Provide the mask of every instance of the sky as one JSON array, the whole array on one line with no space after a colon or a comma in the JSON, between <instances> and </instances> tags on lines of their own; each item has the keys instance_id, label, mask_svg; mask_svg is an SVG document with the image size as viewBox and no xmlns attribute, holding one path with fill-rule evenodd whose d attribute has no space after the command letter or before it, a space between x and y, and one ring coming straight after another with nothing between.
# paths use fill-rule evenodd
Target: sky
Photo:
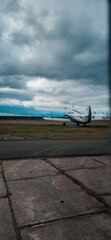
<instances>
[{"instance_id":1,"label":"sky","mask_svg":"<svg viewBox=\"0 0 111 240\"><path fill-rule=\"evenodd\" d=\"M52 109L59 109L59 110L73 106L78 109L90 105L94 111L108 111L109 107L108 103L109 99L108 78L108 11L107 0L22 0L0 0L0 115L40 115L47 113Z\"/></svg>"}]
</instances>

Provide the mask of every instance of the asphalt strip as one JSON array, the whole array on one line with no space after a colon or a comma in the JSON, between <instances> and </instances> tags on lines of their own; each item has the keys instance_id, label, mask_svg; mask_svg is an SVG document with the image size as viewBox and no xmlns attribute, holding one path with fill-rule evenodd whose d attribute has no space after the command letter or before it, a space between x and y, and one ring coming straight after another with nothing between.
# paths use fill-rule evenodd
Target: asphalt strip
<instances>
[{"instance_id":1,"label":"asphalt strip","mask_svg":"<svg viewBox=\"0 0 111 240\"><path fill-rule=\"evenodd\" d=\"M26 140L22 140L18 139L20 140L1 140L0 143L0 159L18 159L25 158L46 157L70 156L91 155L99 155L108 154L109 152L109 143L108 139L74 139L68 140L56 139L50 140L52 139L38 139Z\"/></svg>"}]
</instances>

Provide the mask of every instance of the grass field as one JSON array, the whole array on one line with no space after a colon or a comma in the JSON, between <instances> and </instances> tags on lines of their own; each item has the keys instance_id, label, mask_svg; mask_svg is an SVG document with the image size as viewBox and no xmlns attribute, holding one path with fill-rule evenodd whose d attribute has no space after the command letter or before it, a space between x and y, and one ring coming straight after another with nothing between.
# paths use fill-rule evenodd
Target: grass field
<instances>
[{"instance_id":1,"label":"grass field","mask_svg":"<svg viewBox=\"0 0 111 240\"><path fill-rule=\"evenodd\" d=\"M82 126L78 127L74 124L69 122L68 124L67 122L65 127L62 122L58 122L52 121L54 122L42 120L0 120L0 139L22 137L26 139L29 138L35 138L64 139L86 138L108 138L108 128L109 122L107 121L94 121L89 124L85 127Z\"/></svg>"}]
</instances>

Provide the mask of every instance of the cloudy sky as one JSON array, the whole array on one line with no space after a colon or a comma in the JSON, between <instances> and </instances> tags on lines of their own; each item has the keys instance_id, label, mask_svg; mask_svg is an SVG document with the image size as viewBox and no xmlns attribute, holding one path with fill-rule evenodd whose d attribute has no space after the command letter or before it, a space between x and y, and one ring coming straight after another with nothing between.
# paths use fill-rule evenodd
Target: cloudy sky
<instances>
[{"instance_id":1,"label":"cloudy sky","mask_svg":"<svg viewBox=\"0 0 111 240\"><path fill-rule=\"evenodd\" d=\"M86 106L90 104L94 110L108 111L108 75L107 71L108 65L107 63L108 55L107 43L108 39L108 8L106 0L20 0L0 0L0 115L7 114L13 114L36 115L43 111L43 112L49 108L58 108L73 106Z\"/></svg>"}]
</instances>

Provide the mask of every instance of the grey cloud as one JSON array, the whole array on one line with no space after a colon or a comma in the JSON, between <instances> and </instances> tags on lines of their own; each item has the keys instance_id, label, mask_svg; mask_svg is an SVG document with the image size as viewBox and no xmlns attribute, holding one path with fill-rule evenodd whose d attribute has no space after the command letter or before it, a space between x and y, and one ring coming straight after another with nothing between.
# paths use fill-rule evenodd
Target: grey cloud
<instances>
[{"instance_id":1,"label":"grey cloud","mask_svg":"<svg viewBox=\"0 0 111 240\"><path fill-rule=\"evenodd\" d=\"M0 0L1 10L1 12L11 13L10 12L12 13L13 11L14 13L19 11L20 10L21 10L20 4L21 0L3 0L5 1Z\"/></svg>"},{"instance_id":2,"label":"grey cloud","mask_svg":"<svg viewBox=\"0 0 111 240\"><path fill-rule=\"evenodd\" d=\"M19 76L13 75L15 76L11 76L7 75L9 76L4 76L0 77L0 87L6 87L18 89L24 89L26 85L27 78L26 78L23 76Z\"/></svg>"},{"instance_id":3,"label":"grey cloud","mask_svg":"<svg viewBox=\"0 0 111 240\"><path fill-rule=\"evenodd\" d=\"M7 91L3 92L0 90L0 98L4 99L7 98L14 99L22 101L30 101L34 98L33 97L31 94L28 93L27 95L27 92L22 93L22 92L19 91L18 93L16 92L11 92Z\"/></svg>"},{"instance_id":4,"label":"grey cloud","mask_svg":"<svg viewBox=\"0 0 111 240\"><path fill-rule=\"evenodd\" d=\"M104 0L96 0L94 1L84 0L84 5L82 0L74 1L71 0L62 2L53 0L46 0L47 4L42 1L34 1L10 0L1 1L1 13L5 13L5 19L3 14L1 15L0 30L1 41L0 42L0 51L1 55L0 64L0 87L8 87L18 89L26 89L26 82L32 77L44 77L51 80L55 79L58 81L63 81L70 79L77 81L79 85L81 82L87 85L106 85L108 78L108 67L107 60L108 56L107 39L107 31L106 10L104 10L105 2ZM64 91L57 92L58 96L69 95L69 91ZM40 94L44 96L45 92L41 90ZM30 94L28 91L29 98L30 100ZM20 98L18 94L16 98ZM25 95L24 98L29 99ZM27 49L28 53L24 50Z\"/></svg>"},{"instance_id":5,"label":"grey cloud","mask_svg":"<svg viewBox=\"0 0 111 240\"><path fill-rule=\"evenodd\" d=\"M33 34L32 36L27 33L23 33L23 31L15 31L17 32L13 32L10 36L12 39L12 43L16 45L28 45L33 44L34 40Z\"/></svg>"},{"instance_id":6,"label":"grey cloud","mask_svg":"<svg viewBox=\"0 0 111 240\"><path fill-rule=\"evenodd\" d=\"M1 38L5 28L5 24L2 18L1 17L0 24L0 40Z\"/></svg>"},{"instance_id":7,"label":"grey cloud","mask_svg":"<svg viewBox=\"0 0 111 240\"><path fill-rule=\"evenodd\" d=\"M17 74L22 74L32 76L42 76L55 79L61 80L68 79L72 78L80 80L84 78L88 79L95 84L100 84L102 81L104 84L104 80L102 76L106 77L105 76L107 72L107 60L106 62L107 55L104 59L104 55L101 55L101 50L107 54L107 45L106 47L107 38L102 38L92 32L91 28L91 24L86 22L86 18L84 24L79 24L80 30L77 29L77 23L73 23L71 17L62 16L56 23L54 30L47 31L42 24L38 23L38 20L30 14L29 19L27 15L26 28L25 33L21 31L11 33L12 39L13 44L18 45L31 45L35 44L35 53L30 63L27 59L23 66L21 62L19 62L18 68L14 62L14 73L9 63L9 68L10 75L12 70L12 76L17 70ZM86 50L92 53L98 53L99 57L99 61L95 59L95 62L90 63L87 59L85 64L80 61L76 62L76 57L79 53L84 54ZM28 35L28 24L32 25L35 31L33 36ZM43 64L43 60L48 58L47 54L49 49L49 54L53 56L53 62L45 60L45 65ZM36 61L36 50L38 49L37 54L40 57L40 61ZM34 43L38 40L40 40L40 50L37 44ZM44 57L43 53L45 49L46 53ZM46 15L44 13L44 17L49 14L47 12ZM97 69L98 65L99 67L98 72ZM44 59L41 58L42 54Z\"/></svg>"}]
</instances>

